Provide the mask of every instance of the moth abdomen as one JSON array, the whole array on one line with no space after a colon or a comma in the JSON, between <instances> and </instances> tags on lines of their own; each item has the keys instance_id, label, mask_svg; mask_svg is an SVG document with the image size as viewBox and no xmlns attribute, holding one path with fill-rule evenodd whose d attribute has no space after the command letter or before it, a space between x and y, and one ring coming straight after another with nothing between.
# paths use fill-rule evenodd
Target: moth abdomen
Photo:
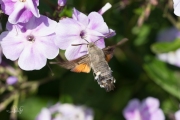
<instances>
[{"instance_id":1,"label":"moth abdomen","mask_svg":"<svg viewBox=\"0 0 180 120\"><path fill-rule=\"evenodd\" d=\"M108 91L114 90L115 87L114 84L116 80L114 78L111 73L113 73L111 71L108 71L104 72L100 73L102 72L96 72L100 74L96 74L95 79L95 81L96 79L101 88L105 88L106 90L106 91L110 92Z\"/></svg>"}]
</instances>

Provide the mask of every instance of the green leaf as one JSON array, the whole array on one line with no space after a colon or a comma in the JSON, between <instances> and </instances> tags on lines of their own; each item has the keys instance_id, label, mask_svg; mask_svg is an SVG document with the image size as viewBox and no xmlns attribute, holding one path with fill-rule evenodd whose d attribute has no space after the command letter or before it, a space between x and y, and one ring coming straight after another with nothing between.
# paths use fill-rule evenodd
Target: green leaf
<instances>
[{"instance_id":1,"label":"green leaf","mask_svg":"<svg viewBox=\"0 0 180 120\"><path fill-rule=\"evenodd\" d=\"M151 58L150 60L146 60L145 65L144 63L144 68L150 78L156 83L163 89L172 95L178 98L179 100L180 98L180 81L178 77L179 76L176 76L175 72L167 67L167 64L163 62L158 60L155 58Z\"/></svg>"},{"instance_id":2,"label":"green leaf","mask_svg":"<svg viewBox=\"0 0 180 120\"><path fill-rule=\"evenodd\" d=\"M151 29L150 26L146 25L144 25L140 27L137 26L132 29L132 33L136 35L137 36L134 41L135 46L139 46L145 44L147 42L147 38L150 33Z\"/></svg>"},{"instance_id":3,"label":"green leaf","mask_svg":"<svg viewBox=\"0 0 180 120\"><path fill-rule=\"evenodd\" d=\"M55 100L47 98L32 97L30 98L29 98L24 101L20 103L19 107L22 107L23 109L22 113L20 114L18 114L21 119L24 120L35 120L36 117L40 112L43 107L49 107L46 105L50 104L48 105L54 105L55 101L54 103Z\"/></svg>"},{"instance_id":4,"label":"green leaf","mask_svg":"<svg viewBox=\"0 0 180 120\"><path fill-rule=\"evenodd\" d=\"M151 46L151 50L155 53L165 53L170 51L174 51L178 49L179 47L180 49L180 39L178 38L176 39L172 42L162 42L156 43Z\"/></svg>"}]
</instances>

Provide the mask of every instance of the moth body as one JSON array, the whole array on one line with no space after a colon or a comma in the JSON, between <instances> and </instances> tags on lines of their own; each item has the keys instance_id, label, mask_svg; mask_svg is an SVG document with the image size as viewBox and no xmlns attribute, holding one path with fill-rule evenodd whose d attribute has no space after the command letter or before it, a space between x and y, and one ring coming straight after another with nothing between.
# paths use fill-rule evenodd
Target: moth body
<instances>
[{"instance_id":1,"label":"moth body","mask_svg":"<svg viewBox=\"0 0 180 120\"><path fill-rule=\"evenodd\" d=\"M114 78L112 75L112 71L108 64L108 62L113 56L113 52L116 46L120 45L127 41L126 37L125 39L122 40L115 45L106 47L106 48L101 49L96 46L95 43L89 43L88 41L88 44L71 44L74 46L83 45L87 45L87 54L76 59L69 61L67 61L63 60L60 56L59 59L60 60L58 63L56 62L52 62L52 64L59 64L62 67L69 69L73 72L81 73L79 72L89 73L91 69L92 68L94 75L94 79L97 80L97 81L101 88L105 88L107 90L105 91L110 91L114 89L115 88L114 84L116 80Z\"/></svg>"},{"instance_id":2,"label":"moth body","mask_svg":"<svg viewBox=\"0 0 180 120\"><path fill-rule=\"evenodd\" d=\"M100 86L100 87L104 88L108 91L109 91L113 90L115 86L114 87L115 80L113 76L112 75L112 71L109 66L105 58L105 56L103 50L99 48L93 43L89 43L88 48L89 57L90 61L90 65L93 71L95 76L95 80L97 80L97 81Z\"/></svg>"}]
</instances>

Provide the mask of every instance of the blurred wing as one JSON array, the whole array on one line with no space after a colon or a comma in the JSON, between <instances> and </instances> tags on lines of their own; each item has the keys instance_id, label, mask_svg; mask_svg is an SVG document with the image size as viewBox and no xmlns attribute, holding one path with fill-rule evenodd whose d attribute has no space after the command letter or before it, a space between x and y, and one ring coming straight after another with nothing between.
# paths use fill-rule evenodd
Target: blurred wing
<instances>
[{"instance_id":1,"label":"blurred wing","mask_svg":"<svg viewBox=\"0 0 180 120\"><path fill-rule=\"evenodd\" d=\"M88 64L83 63L81 64L80 64L71 69L72 72L77 72L78 73L82 72L89 73L91 69L90 65Z\"/></svg>"},{"instance_id":2,"label":"blurred wing","mask_svg":"<svg viewBox=\"0 0 180 120\"><path fill-rule=\"evenodd\" d=\"M78 73L82 72L89 73L91 69L90 65L89 56L87 55L85 55L79 58L71 61L67 61L63 60L60 56L59 62L51 62L51 64L58 64L62 67L67 69L71 69L72 72L77 72Z\"/></svg>"},{"instance_id":3,"label":"blurred wing","mask_svg":"<svg viewBox=\"0 0 180 120\"><path fill-rule=\"evenodd\" d=\"M115 50L116 45L112 45L114 46L109 46L103 49L102 49L105 55L105 58L107 62L109 62L113 56L114 48Z\"/></svg>"},{"instance_id":4,"label":"blurred wing","mask_svg":"<svg viewBox=\"0 0 180 120\"><path fill-rule=\"evenodd\" d=\"M107 48L102 49L105 55L106 60L108 63L113 56L114 49L118 46L123 44L124 43L129 39L125 38L123 39L115 45L106 47Z\"/></svg>"}]
</instances>

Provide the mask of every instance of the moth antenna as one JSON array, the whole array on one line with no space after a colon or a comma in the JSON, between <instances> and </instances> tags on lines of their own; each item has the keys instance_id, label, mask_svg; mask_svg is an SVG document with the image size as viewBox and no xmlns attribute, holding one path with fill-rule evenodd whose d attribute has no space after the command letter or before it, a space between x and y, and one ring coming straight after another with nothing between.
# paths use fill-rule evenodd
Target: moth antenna
<instances>
[{"instance_id":1,"label":"moth antenna","mask_svg":"<svg viewBox=\"0 0 180 120\"><path fill-rule=\"evenodd\" d=\"M49 65L48 63L47 65L51 72L51 76L54 76L54 74L50 66Z\"/></svg>"},{"instance_id":2,"label":"moth antenna","mask_svg":"<svg viewBox=\"0 0 180 120\"><path fill-rule=\"evenodd\" d=\"M71 46L76 46L83 45L87 45L87 43L82 43L80 44L71 44Z\"/></svg>"},{"instance_id":3,"label":"moth antenna","mask_svg":"<svg viewBox=\"0 0 180 120\"><path fill-rule=\"evenodd\" d=\"M106 37L103 37L99 39L94 42L95 43L101 39Z\"/></svg>"},{"instance_id":4,"label":"moth antenna","mask_svg":"<svg viewBox=\"0 0 180 120\"><path fill-rule=\"evenodd\" d=\"M87 40L83 38L87 43L89 43L88 40Z\"/></svg>"},{"instance_id":5,"label":"moth antenna","mask_svg":"<svg viewBox=\"0 0 180 120\"><path fill-rule=\"evenodd\" d=\"M120 45L121 45L128 41L128 39L127 38L123 38L120 42L118 42L117 46Z\"/></svg>"}]
</instances>

